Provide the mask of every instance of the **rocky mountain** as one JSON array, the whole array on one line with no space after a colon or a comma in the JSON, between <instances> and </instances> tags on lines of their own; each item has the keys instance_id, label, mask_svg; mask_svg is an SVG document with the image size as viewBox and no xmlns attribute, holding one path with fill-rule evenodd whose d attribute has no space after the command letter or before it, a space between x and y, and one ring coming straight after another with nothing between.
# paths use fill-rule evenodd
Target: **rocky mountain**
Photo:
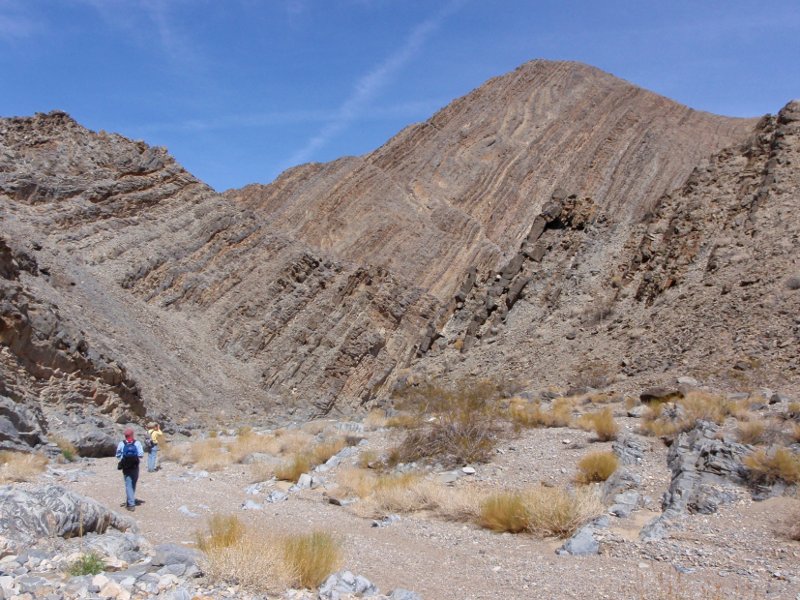
<instances>
[{"instance_id":1,"label":"rocky mountain","mask_svg":"<svg viewBox=\"0 0 800 600\"><path fill-rule=\"evenodd\" d=\"M702 114L581 64L535 61L489 82L367 155L295 167L271 183L218 194L181 168L165 149L84 128L62 112L0 120L0 443L7 447L29 446L54 433L81 442L83 453L107 453L112 423L155 417L180 425L266 417L284 418L353 411L386 398L395 384L409 377L483 375L559 385L659 378L679 371L742 386L771 381L797 386L799 315L797 102L761 121Z\"/></svg>"}]
</instances>

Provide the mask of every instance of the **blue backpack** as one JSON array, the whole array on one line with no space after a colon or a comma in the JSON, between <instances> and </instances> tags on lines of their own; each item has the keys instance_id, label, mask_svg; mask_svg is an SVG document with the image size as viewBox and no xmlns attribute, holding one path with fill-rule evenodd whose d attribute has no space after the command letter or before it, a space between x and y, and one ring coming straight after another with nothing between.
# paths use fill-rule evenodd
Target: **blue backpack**
<instances>
[{"instance_id":1,"label":"blue backpack","mask_svg":"<svg viewBox=\"0 0 800 600\"><path fill-rule=\"evenodd\" d=\"M123 470L132 468L138 466L139 461L138 449L134 440L131 442L124 442L121 459L119 463L118 468Z\"/></svg>"}]
</instances>

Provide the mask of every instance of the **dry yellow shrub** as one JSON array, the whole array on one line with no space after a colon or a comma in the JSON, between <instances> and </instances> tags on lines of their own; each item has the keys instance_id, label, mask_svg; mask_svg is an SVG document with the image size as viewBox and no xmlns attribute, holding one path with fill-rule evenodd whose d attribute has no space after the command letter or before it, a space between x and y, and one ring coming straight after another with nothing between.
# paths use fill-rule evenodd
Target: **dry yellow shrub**
<instances>
[{"instance_id":1,"label":"dry yellow shrub","mask_svg":"<svg viewBox=\"0 0 800 600\"><path fill-rule=\"evenodd\" d=\"M312 465L310 458L305 454L295 454L289 461L282 464L275 468L274 474L277 479L282 480L296 482L302 474L310 472Z\"/></svg>"},{"instance_id":2,"label":"dry yellow shrub","mask_svg":"<svg viewBox=\"0 0 800 600\"><path fill-rule=\"evenodd\" d=\"M48 461L45 456L37 454L8 451L0 451L0 483L13 482L21 482L32 481L46 468Z\"/></svg>"},{"instance_id":3,"label":"dry yellow shrub","mask_svg":"<svg viewBox=\"0 0 800 600\"><path fill-rule=\"evenodd\" d=\"M601 482L607 480L617 469L619 462L617 456L612 452L592 452L581 459L578 464L578 474L576 478L578 482L582 483Z\"/></svg>"},{"instance_id":4,"label":"dry yellow shrub","mask_svg":"<svg viewBox=\"0 0 800 600\"><path fill-rule=\"evenodd\" d=\"M745 458L743 462L750 471L751 477L756 481L770 482L781 480L791 484L800 483L800 457L787 448L779 447L770 452L760 449Z\"/></svg>"}]
</instances>

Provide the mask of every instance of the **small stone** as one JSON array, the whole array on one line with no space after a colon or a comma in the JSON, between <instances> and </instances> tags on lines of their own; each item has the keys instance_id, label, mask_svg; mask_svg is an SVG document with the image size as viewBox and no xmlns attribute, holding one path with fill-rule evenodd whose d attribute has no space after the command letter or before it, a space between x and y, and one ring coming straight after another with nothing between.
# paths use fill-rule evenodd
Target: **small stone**
<instances>
[{"instance_id":1,"label":"small stone","mask_svg":"<svg viewBox=\"0 0 800 600\"><path fill-rule=\"evenodd\" d=\"M476 473L476 469L470 466L466 466L462 468L462 472L465 474L469 475L473 475Z\"/></svg>"}]
</instances>

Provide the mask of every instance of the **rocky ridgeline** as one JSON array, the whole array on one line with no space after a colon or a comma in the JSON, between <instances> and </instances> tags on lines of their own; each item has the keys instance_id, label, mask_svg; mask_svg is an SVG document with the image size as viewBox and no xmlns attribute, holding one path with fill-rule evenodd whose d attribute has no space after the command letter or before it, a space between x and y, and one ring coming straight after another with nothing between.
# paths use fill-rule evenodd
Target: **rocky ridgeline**
<instances>
[{"instance_id":1,"label":"rocky ridgeline","mask_svg":"<svg viewBox=\"0 0 800 600\"><path fill-rule=\"evenodd\" d=\"M591 345L614 372L624 360L624 375L648 376L679 367L724 369L728 360L707 353L729 324L695 318L713 311L706 280L695 281L710 250L701 243L705 226L725 229L714 253L729 315L758 303L757 292L790 314L797 296L776 297L779 284L795 275L796 233L782 213L797 209L791 158L796 150L792 107L761 123L700 113L577 63L534 61L477 89L368 155L290 169L269 186L256 185L219 195L185 171L164 150L112 134L88 131L62 112L0 120L0 234L11 253L31 260L4 289L3 380L13 382L7 398L37 417L36 435L67 434L81 426L79 406L93 429L109 428L127 419L218 419L216 407L225 403L228 416L269 415L276 419L355 411L384 399L408 368L431 375L476 373L527 379L542 372L544 383L561 384L592 357L583 349ZM762 371L772 376L792 363L795 324L776 321L770 325ZM723 180L716 166L730 172L731 202L748 203L740 237L737 214L690 209L677 191L715 198ZM736 361L751 360L761 346L762 311L751 309L752 323L733 345ZM749 272L764 257L777 274L741 285L731 277ZM681 247L673 233L696 221L697 229ZM711 341L694 351L684 330ZM684 325L653 316L658 311L687 317ZM696 165L727 147L709 166L708 177ZM659 340L668 338L673 352L653 351ZM18 407L13 423L30 422ZM750 244L759 251L734 252L741 244ZM774 222L787 229L773 240ZM759 142L746 142L755 126ZM735 180L738 170L756 179ZM8 444L30 444L23 435Z\"/></svg>"}]
</instances>

